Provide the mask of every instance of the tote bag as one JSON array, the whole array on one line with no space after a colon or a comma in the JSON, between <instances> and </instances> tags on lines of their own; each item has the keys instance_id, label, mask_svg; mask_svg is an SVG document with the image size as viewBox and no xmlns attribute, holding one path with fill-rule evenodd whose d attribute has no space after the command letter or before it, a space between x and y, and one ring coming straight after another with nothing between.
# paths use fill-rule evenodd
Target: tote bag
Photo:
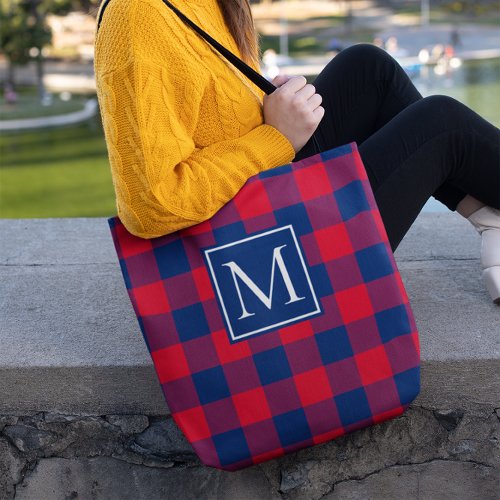
<instances>
[{"instance_id":1,"label":"tote bag","mask_svg":"<svg viewBox=\"0 0 500 500\"><path fill-rule=\"evenodd\" d=\"M124 283L172 417L204 465L229 471L242 469L401 415L420 392L420 353L418 333L409 301L355 141L258 174L249 178L240 191L209 220L161 237L145 239L132 235L115 215L108 220Z\"/></svg>"}]
</instances>

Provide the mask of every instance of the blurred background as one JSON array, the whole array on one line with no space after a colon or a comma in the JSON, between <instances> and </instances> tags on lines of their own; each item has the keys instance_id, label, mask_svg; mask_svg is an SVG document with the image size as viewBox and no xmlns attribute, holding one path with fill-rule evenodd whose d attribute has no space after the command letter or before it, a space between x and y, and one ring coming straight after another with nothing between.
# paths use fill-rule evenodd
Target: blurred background
<instances>
[{"instance_id":1,"label":"blurred background","mask_svg":"<svg viewBox=\"0 0 500 500\"><path fill-rule=\"evenodd\" d=\"M93 46L99 0L0 0L0 218L74 217L109 217L116 214L113 188L96 96L93 69ZM446 94L456 98L500 128L500 1L422 0L375 1L371 0L256 0L251 2L255 24L260 36L263 55L261 67L263 73L269 80L279 73L305 76L310 83L332 57L348 46L361 42L376 44L393 55L407 72L423 95ZM447 211L445 207L432 198L423 209L427 211Z\"/></svg>"}]
</instances>

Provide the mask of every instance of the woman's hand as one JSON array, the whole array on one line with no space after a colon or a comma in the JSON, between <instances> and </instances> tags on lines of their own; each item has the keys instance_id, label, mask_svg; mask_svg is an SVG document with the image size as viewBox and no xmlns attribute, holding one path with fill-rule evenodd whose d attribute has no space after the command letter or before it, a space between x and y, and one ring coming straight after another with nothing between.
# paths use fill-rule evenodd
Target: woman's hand
<instances>
[{"instance_id":1,"label":"woman's hand","mask_svg":"<svg viewBox=\"0 0 500 500\"><path fill-rule=\"evenodd\" d=\"M308 84L305 76L295 76L279 75L271 82L278 87L272 94L263 96L263 104L264 122L275 127L290 141L296 153L305 145L316 129L324 115L325 111L321 105L322 97L315 92L315 88L312 84Z\"/></svg>"},{"instance_id":2,"label":"woman's hand","mask_svg":"<svg viewBox=\"0 0 500 500\"><path fill-rule=\"evenodd\" d=\"M295 76L295 75L278 74L272 81L272 83L277 87L279 87L285 83L291 78Z\"/></svg>"}]
</instances>

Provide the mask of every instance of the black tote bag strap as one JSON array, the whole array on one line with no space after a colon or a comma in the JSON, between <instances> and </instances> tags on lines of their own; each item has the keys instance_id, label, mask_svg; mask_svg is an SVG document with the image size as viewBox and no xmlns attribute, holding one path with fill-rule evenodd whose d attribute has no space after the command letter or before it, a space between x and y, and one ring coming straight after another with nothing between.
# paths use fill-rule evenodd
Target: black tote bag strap
<instances>
[{"instance_id":1,"label":"black tote bag strap","mask_svg":"<svg viewBox=\"0 0 500 500\"><path fill-rule=\"evenodd\" d=\"M256 71L218 42L212 37L198 26L180 11L168 0L162 0L169 8L175 12L182 21L192 28L209 43L264 92L268 95L274 92L277 88L262 75ZM99 12L97 24L97 30L98 30L106 7L110 0L105 0ZM320 153L320 148L318 143L314 134L312 136L316 149L317 153Z\"/></svg>"},{"instance_id":2,"label":"black tote bag strap","mask_svg":"<svg viewBox=\"0 0 500 500\"><path fill-rule=\"evenodd\" d=\"M196 31L213 46L237 68L263 91L268 95L275 91L277 87L275 86L264 77L227 49L199 27L182 13L167 0L163 0L165 4L171 8L182 20Z\"/></svg>"}]
</instances>

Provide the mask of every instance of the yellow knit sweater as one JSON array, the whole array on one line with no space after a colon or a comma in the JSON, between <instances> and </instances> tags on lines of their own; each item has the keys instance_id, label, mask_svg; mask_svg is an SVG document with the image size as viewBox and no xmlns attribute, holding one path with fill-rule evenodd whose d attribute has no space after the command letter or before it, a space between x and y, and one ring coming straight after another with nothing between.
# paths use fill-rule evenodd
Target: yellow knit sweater
<instances>
[{"instance_id":1,"label":"yellow knit sweater","mask_svg":"<svg viewBox=\"0 0 500 500\"><path fill-rule=\"evenodd\" d=\"M209 218L235 195L249 177L261 171L291 162L296 154L289 140L275 128L264 123L262 111L263 92L236 69L160 0L111 0L105 11L95 42L94 66L98 99L116 197L117 214L131 234L144 238L157 237L201 222ZM241 58L241 53L226 26L216 0L171 0L174 5L214 38Z\"/></svg>"}]
</instances>

